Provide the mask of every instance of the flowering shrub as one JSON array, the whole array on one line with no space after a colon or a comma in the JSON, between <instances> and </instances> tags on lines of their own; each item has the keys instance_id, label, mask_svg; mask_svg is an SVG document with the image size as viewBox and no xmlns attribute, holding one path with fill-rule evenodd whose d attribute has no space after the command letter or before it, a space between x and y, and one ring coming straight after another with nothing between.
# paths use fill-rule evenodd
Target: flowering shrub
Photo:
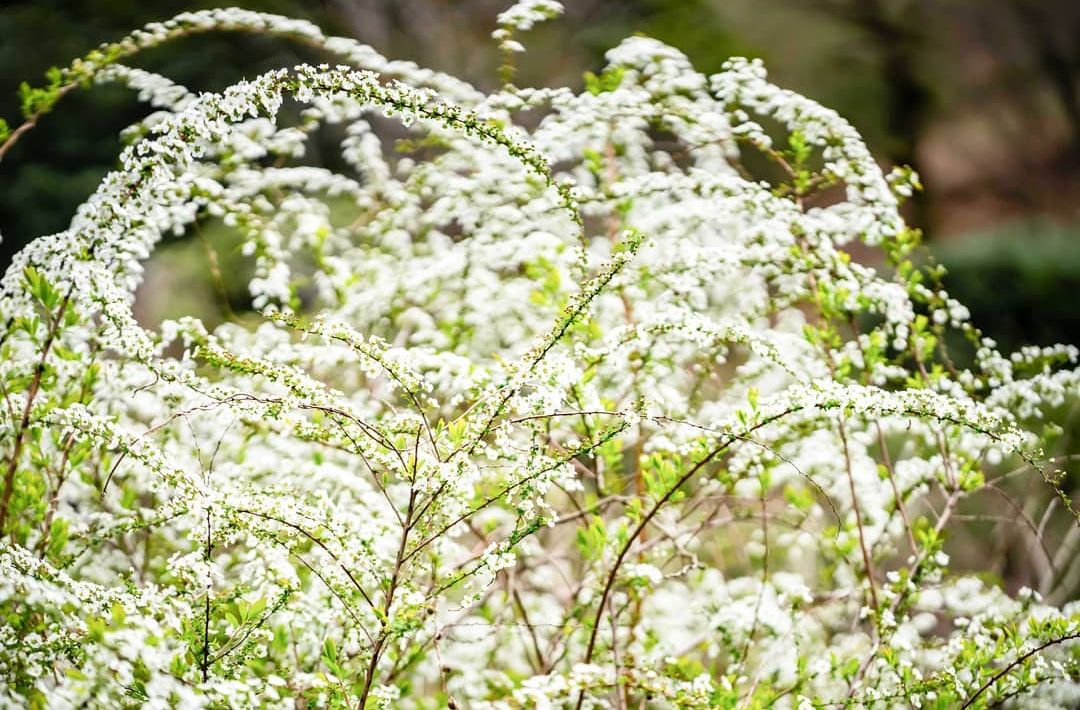
<instances>
[{"instance_id":1,"label":"flowering shrub","mask_svg":"<svg viewBox=\"0 0 1080 710\"><path fill-rule=\"evenodd\" d=\"M910 170L883 174L852 127L832 111L769 83L759 62L732 59L720 75L701 76L677 50L639 36L616 46L583 90L516 88L511 82L522 31L562 10L554 0L526 0L501 15L495 37L505 54L504 88L488 95L453 77L394 61L302 22L234 9L186 14L137 32L53 74L45 89L24 89L26 124L7 134L0 155L70 91L92 81L127 84L159 110L129 130L121 160L62 233L41 237L17 255L0 284L0 610L3 706L620 708L1073 707L1080 701L1080 608L1068 601L1075 514L1049 451L1062 430L1048 416L1078 391L1075 347L1032 348L1004 357L939 285L940 270L914 262L919 234L905 226L897 206L918 184ZM236 319L211 329L192 317L144 325L133 317L134 289L156 244L210 219L235 227L255 268L249 287L259 321ZM991 576L951 568L946 535L963 522L960 510L1020 475L1054 496L1037 533L1053 521L1068 529L1041 588L1010 596ZM120 60L176 36L210 30L254 31L290 37L339 56L340 65L298 66L200 96ZM344 126L341 173L303 165L306 141L325 123Z\"/></svg>"}]
</instances>

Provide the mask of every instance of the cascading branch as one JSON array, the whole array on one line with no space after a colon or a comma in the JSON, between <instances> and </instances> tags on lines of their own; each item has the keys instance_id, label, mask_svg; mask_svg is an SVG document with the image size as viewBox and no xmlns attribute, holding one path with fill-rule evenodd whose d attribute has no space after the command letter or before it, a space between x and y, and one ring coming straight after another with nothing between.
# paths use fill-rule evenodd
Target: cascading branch
<instances>
[{"instance_id":1,"label":"cascading branch","mask_svg":"<svg viewBox=\"0 0 1080 710\"><path fill-rule=\"evenodd\" d=\"M114 81L130 86L159 110L129 131L121 160L62 233L41 237L17 255L0 283L0 697L4 706L625 708L1074 707L1080 700L1078 527L1059 462L1060 414L1078 393L1077 348L1059 345L1002 356L940 285L941 270L914 263L919 234L904 225L897 207L919 184L910 170L884 175L852 127L832 111L769 83L759 62L732 59L719 75L701 76L677 50L640 36L621 43L581 92L510 85L521 32L562 11L553 0L527 0L498 17L506 85L493 95L294 20L233 9L191 13L151 26L51 74L46 89L24 89L26 123L7 134L0 155L80 83ZM142 324L132 314L143 265L163 238L218 219L236 230L254 267L248 290L261 315L209 327L192 318ZM217 94L198 94L118 60L177 36L216 29L270 33L321 48L344 63L275 71ZM1029 499L1013 503L1032 543L1040 587L1009 595L986 569L950 569L949 536L1025 477ZM341 174L304 164L306 140L326 123L342 126Z\"/></svg>"}]
</instances>

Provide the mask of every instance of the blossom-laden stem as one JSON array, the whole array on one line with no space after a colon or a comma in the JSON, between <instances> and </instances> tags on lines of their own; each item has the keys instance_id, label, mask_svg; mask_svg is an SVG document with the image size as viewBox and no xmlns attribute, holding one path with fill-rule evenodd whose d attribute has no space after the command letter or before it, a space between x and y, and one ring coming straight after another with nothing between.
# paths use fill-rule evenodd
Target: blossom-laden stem
<instances>
[{"instance_id":1,"label":"blossom-laden stem","mask_svg":"<svg viewBox=\"0 0 1080 710\"><path fill-rule=\"evenodd\" d=\"M901 517L909 546L913 555L918 553L918 548L904 500L903 493L898 485L895 470L881 424L876 419L873 423L876 433L883 464L894 496L896 507ZM853 315L849 314L848 323L856 337L854 339L864 365L867 361L867 355L861 339L861 333L857 321ZM868 373L864 371L862 379L863 385L869 385Z\"/></svg>"},{"instance_id":2,"label":"blossom-laden stem","mask_svg":"<svg viewBox=\"0 0 1080 710\"><path fill-rule=\"evenodd\" d=\"M764 548L762 566L762 592L758 594L755 603L752 625L744 644L739 660L741 664L746 664L750 654L752 644L757 633L760 622L760 615L765 586L769 580L769 530L768 526L769 518L767 507L767 492L764 485L762 485L761 496L761 526L762 540ZM739 708L747 707L752 700L761 678L760 670L755 675L750 687L739 704Z\"/></svg>"},{"instance_id":3,"label":"blossom-laden stem","mask_svg":"<svg viewBox=\"0 0 1080 710\"><path fill-rule=\"evenodd\" d=\"M839 434L842 444L846 471L852 502L853 510L855 515L860 548L869 584L870 597L875 614L878 613L879 607L873 563L867 546L863 519L855 484L852 464L847 436L845 430L845 423L842 417L838 425Z\"/></svg>"},{"instance_id":4,"label":"blossom-laden stem","mask_svg":"<svg viewBox=\"0 0 1080 710\"><path fill-rule=\"evenodd\" d=\"M875 614L879 609L872 560L867 546L862 514L855 485L851 458L845 428L845 421L842 415L838 421L838 431L844 454L845 468L856 521L859 546L869 584L870 595ZM814 296L814 303L820 318L827 322L821 289L814 273L810 270L807 277L809 286ZM823 348L826 363L833 378L837 377L837 368L834 356L828 348ZM795 173L779 153L776 158L793 178ZM808 250L809 245L804 237L800 236L797 241L801 249ZM797 203L802 209L801 198Z\"/></svg>"},{"instance_id":5,"label":"blossom-laden stem","mask_svg":"<svg viewBox=\"0 0 1080 710\"><path fill-rule=\"evenodd\" d=\"M971 707L980 696L1015 668L1024 662L1047 648L1072 640L1080 639L1080 633L1074 633L1061 637L1052 639L1029 651L1014 660L988 680L962 703L961 710Z\"/></svg>"},{"instance_id":6,"label":"blossom-laden stem","mask_svg":"<svg viewBox=\"0 0 1080 710\"><path fill-rule=\"evenodd\" d=\"M203 631L203 644L201 666L202 683L207 683L209 678L210 656L210 639L209 635L210 629L211 603L212 582L210 578L210 569L212 550L212 533L211 512L207 508L206 517L206 528L207 540L204 553L204 561L207 566L207 583L205 593L204 626Z\"/></svg>"},{"instance_id":7,"label":"blossom-laden stem","mask_svg":"<svg viewBox=\"0 0 1080 710\"><path fill-rule=\"evenodd\" d=\"M76 443L76 437L72 434L67 437L62 450L61 459L57 468L56 483L48 504L46 513L42 525L42 535L34 550L40 554L47 550L52 533L52 524L59 505L60 495L69 475L68 466L72 449ZM80 387L78 401L85 404L90 394L90 380L85 378ZM98 346L93 346L92 351L96 354Z\"/></svg>"},{"instance_id":8,"label":"blossom-laden stem","mask_svg":"<svg viewBox=\"0 0 1080 710\"><path fill-rule=\"evenodd\" d=\"M58 307L56 315L51 319L47 336L42 346L42 352L34 371L33 377L27 391L27 398L16 435L10 460L4 478L4 487L2 497L0 497L0 535L2 535L6 525L11 497L13 493L16 473L26 432L28 428L35 399L39 391L50 351L59 330L60 324L70 302L71 292L70 289Z\"/></svg>"},{"instance_id":9,"label":"blossom-laden stem","mask_svg":"<svg viewBox=\"0 0 1080 710\"><path fill-rule=\"evenodd\" d=\"M619 182L620 174L616 147L611 137L616 126L608 125L608 137L604 145L604 190L610 190ZM635 494L638 498L644 498L646 491L646 483L641 463L644 437L641 436L642 428L639 422L631 457L633 468L632 472ZM618 244L619 235L625 226L617 208L608 214L606 221L607 236L613 248ZM618 287L617 291L623 310L625 322L629 325L634 325L635 321L633 305L624 288ZM642 601L640 597L634 601L631 618L631 628L635 628L641 622ZM648 536L648 528L642 528L639 534L639 541L644 547ZM625 694L626 690L624 686L620 691L619 699L622 704L626 704ZM638 561L643 562L644 550L639 546ZM635 390L639 367L635 366L634 370ZM613 644L616 639L613 625Z\"/></svg>"},{"instance_id":10,"label":"blossom-laden stem","mask_svg":"<svg viewBox=\"0 0 1080 710\"><path fill-rule=\"evenodd\" d=\"M307 28L307 32L289 27L278 27L275 22L284 18L269 14L253 12L234 13L235 19L216 19L202 23L176 24L158 36L147 38L147 32L138 43L130 36L118 42L103 45L91 53L93 60L89 56L60 71L60 83L51 89L51 93L42 104L25 115L24 121L7 135L0 144L0 161L7 152L67 95L80 87L92 82L100 72L122 60L164 43L196 34L212 32L245 32L288 39L327 52L328 39L312 25ZM198 13L210 20L215 11Z\"/></svg>"},{"instance_id":11,"label":"blossom-laden stem","mask_svg":"<svg viewBox=\"0 0 1080 710\"><path fill-rule=\"evenodd\" d=\"M730 436L684 473L652 507L642 518L622 546L606 579L593 621L583 663L587 664L592 661L598 632L606 606L620 568L626 556L637 540L640 533L680 488L708 464L714 460L735 443L742 440L759 429L795 411L793 407L765 419L750 428L742 435ZM584 701L585 691L581 690L577 700L576 710L580 710Z\"/></svg>"},{"instance_id":12,"label":"blossom-laden stem","mask_svg":"<svg viewBox=\"0 0 1080 710\"><path fill-rule=\"evenodd\" d=\"M861 682L881 648L882 639L878 635L866 657L864 658L851 682L847 698L851 700L854 696ZM934 528L935 535L939 535L944 529L960 501L960 491L954 490L950 494ZM911 568L910 578L915 579L920 572L922 567L930 556L930 550L924 548ZM888 610L891 614L895 613L908 597L909 593L906 588L894 599Z\"/></svg>"},{"instance_id":13,"label":"blossom-laden stem","mask_svg":"<svg viewBox=\"0 0 1080 710\"><path fill-rule=\"evenodd\" d=\"M411 486L405 521L397 551L393 570L390 578L382 611L379 617L380 628L366 669L358 706L364 708L372 688L380 659L391 630L389 626L391 608L400 579L401 572L406 561L406 551L410 532L413 526L415 509L418 493L415 483L419 457L414 459L413 480ZM416 435L418 440L422 433L419 428Z\"/></svg>"},{"instance_id":14,"label":"blossom-laden stem","mask_svg":"<svg viewBox=\"0 0 1080 710\"><path fill-rule=\"evenodd\" d=\"M888 449L883 430L879 422L875 420L874 424L885 470L896 502L896 507L900 514L902 519L907 540L912 553L917 555L918 549L911 523L906 509L903 494L898 485L894 467Z\"/></svg>"}]
</instances>

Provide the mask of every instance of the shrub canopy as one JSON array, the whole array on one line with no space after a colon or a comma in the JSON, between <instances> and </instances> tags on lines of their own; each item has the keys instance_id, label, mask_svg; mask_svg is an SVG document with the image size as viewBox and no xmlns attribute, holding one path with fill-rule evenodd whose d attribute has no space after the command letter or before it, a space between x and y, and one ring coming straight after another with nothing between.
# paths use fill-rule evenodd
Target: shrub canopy
<instances>
[{"instance_id":1,"label":"shrub canopy","mask_svg":"<svg viewBox=\"0 0 1080 710\"><path fill-rule=\"evenodd\" d=\"M8 136L2 151L82 83L121 82L158 110L129 131L121 160L61 233L42 237L18 254L0 283L0 638L4 704L36 706L269 707L970 707L1003 702L1069 708L1079 699L1074 512L1054 459L1061 428L1052 422L1077 393L1076 348L1056 345L1003 356L940 285L941 271L912 261L919 239L897 212L918 181L908 169L884 174L849 123L813 101L770 84L761 63L733 58L718 75L699 75L678 50L639 36L617 45L582 90L517 88L512 82L523 31L561 11L553 0L525 0L499 16L495 39L506 55L503 89L490 93L292 20L234 9L186 14L105 46L26 93L28 124ZM256 311L211 327L192 317L150 323L136 317L144 264L163 240L221 222L234 231L254 272L247 286ZM122 65L124 58L177 36L210 30L259 31L324 48L335 64L292 67L198 97L165 78ZM1010 595L992 575L989 542L965 568L951 569L947 535L1017 479L1028 481L1018 520L1028 521L1038 587ZM309 165L307 144L325 125L341 126L340 173ZM230 287L234 278L209 259L209 277ZM967 345L962 359L947 352L946 335Z\"/></svg>"}]
</instances>

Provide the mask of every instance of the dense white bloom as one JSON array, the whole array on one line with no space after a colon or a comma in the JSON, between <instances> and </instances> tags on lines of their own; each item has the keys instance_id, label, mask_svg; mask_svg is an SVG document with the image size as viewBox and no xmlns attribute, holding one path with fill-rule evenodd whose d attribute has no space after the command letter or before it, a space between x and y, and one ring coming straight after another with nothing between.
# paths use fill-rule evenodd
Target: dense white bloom
<instances>
[{"instance_id":1,"label":"dense white bloom","mask_svg":"<svg viewBox=\"0 0 1080 710\"><path fill-rule=\"evenodd\" d=\"M1009 699L1035 707L1071 707L1077 695L1079 611L1060 597L1076 587L1072 527L1055 553L1040 537L1040 589L1011 596L976 576L952 574L944 539L964 498L1002 492L1001 462L1033 477L1055 502L1040 522L1074 524L1059 474L1039 458L1061 429L1046 420L1080 393L1076 347L1026 348L1008 357L970 324L968 311L911 263L915 240L897 210L918 180L908 170L885 176L854 129L834 112L769 82L761 62L736 59L706 78L678 50L642 36L621 42L583 91L504 88L488 96L456 78L393 60L301 21L230 9L190 13L150 26L71 65L63 80L123 83L158 111L128 131L122 159L61 233L39 238L17 255L0 282L0 528L2 705L305 706L484 707L767 707L954 705ZM252 268L245 285L259 314L214 326L186 316L154 325L135 318L134 295L157 243L213 219L229 227ZM329 50L343 63L278 70L199 97L166 79L116 62L179 35L212 30L268 32ZM523 49L515 34L563 12L552 0L523 0L498 16L495 38L508 54ZM342 174L302 164L310 137L324 123L343 123ZM786 177L769 183L750 174L751 155L774 162ZM967 366L944 349L948 334L965 336L975 352ZM854 262L846 246L857 241L882 256L880 268ZM287 96L303 106L295 123L279 114ZM406 138L390 146L385 119L399 121ZM836 185L845 188L823 206L812 197Z\"/></svg>"}]
</instances>

